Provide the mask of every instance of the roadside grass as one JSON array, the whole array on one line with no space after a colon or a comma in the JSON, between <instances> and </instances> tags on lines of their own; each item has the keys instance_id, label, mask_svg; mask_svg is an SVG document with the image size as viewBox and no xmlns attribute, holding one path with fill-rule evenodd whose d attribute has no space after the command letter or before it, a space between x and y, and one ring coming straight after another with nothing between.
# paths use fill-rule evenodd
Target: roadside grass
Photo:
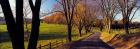
<instances>
[{"instance_id":1,"label":"roadside grass","mask_svg":"<svg viewBox=\"0 0 140 49\"><path fill-rule=\"evenodd\" d=\"M112 29L110 33L103 31L100 38L105 42L109 42L111 40L118 34L121 38L128 37L135 34L140 34L140 32L139 28L135 28L137 29L129 29L129 32L131 33L127 34L126 34L124 29Z\"/></svg>"},{"instance_id":2,"label":"roadside grass","mask_svg":"<svg viewBox=\"0 0 140 49\"><path fill-rule=\"evenodd\" d=\"M58 24L51 24L41 23L40 28L39 40L38 41L38 46L41 45L46 45L50 43L51 42L59 41L63 41L65 44L67 42L66 37L67 39L67 26L66 25ZM3 35L1 36L0 37L0 38L4 38L1 40L7 40L3 42L0 42L0 49L12 49L11 46L12 48L11 40L10 42L9 34L7 32L6 25L0 25L0 35ZM78 31L76 27L73 27L72 34L72 40L75 41L79 40L85 37L86 37L92 33L85 34L85 31L84 30L82 31L83 35L82 37L79 37L79 35ZM25 40L25 48L27 48L28 44L27 40L26 42ZM29 30L31 30L31 24L28 25Z\"/></svg>"},{"instance_id":3,"label":"roadside grass","mask_svg":"<svg viewBox=\"0 0 140 49\"><path fill-rule=\"evenodd\" d=\"M7 28L6 25L0 25L0 33L2 33L7 32Z\"/></svg>"}]
</instances>

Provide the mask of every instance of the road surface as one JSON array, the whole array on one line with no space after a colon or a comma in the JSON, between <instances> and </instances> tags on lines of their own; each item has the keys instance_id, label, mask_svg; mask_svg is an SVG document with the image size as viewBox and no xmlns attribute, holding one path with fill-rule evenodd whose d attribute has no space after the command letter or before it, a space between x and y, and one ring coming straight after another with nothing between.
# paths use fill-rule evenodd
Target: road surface
<instances>
[{"instance_id":1,"label":"road surface","mask_svg":"<svg viewBox=\"0 0 140 49\"><path fill-rule=\"evenodd\" d=\"M72 42L73 43L68 43L63 45L59 48L57 49L114 49L114 48L110 46L106 43L101 40L100 37L101 33L95 33L86 38L80 41Z\"/></svg>"}]
</instances>

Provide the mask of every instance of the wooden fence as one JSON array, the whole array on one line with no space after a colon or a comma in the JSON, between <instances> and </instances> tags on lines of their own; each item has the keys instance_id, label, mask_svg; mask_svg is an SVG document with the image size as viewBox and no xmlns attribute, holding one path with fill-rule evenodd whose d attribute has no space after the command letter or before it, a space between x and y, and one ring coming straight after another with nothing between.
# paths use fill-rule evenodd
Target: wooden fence
<instances>
[{"instance_id":1,"label":"wooden fence","mask_svg":"<svg viewBox=\"0 0 140 49\"><path fill-rule=\"evenodd\" d=\"M49 44L45 45L38 45L40 46L36 49L55 49L59 47L60 45L64 44L63 40L61 41L49 42Z\"/></svg>"}]
</instances>

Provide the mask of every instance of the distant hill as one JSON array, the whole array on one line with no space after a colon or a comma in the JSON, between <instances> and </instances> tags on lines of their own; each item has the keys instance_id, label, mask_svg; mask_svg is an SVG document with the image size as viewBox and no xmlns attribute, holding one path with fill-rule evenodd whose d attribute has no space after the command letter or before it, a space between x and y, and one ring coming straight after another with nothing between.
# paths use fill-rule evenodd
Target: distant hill
<instances>
[{"instance_id":1,"label":"distant hill","mask_svg":"<svg viewBox=\"0 0 140 49\"><path fill-rule=\"evenodd\" d=\"M53 14L49 16L45 16L43 19L46 23L57 24L66 24L66 21L64 16L60 13L53 13Z\"/></svg>"}]
</instances>

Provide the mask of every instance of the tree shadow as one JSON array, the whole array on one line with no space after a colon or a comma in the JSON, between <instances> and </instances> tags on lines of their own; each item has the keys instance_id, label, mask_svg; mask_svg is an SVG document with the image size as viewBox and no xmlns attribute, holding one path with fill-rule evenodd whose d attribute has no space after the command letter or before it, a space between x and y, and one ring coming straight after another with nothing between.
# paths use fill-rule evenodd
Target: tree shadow
<instances>
[{"instance_id":1,"label":"tree shadow","mask_svg":"<svg viewBox=\"0 0 140 49\"><path fill-rule=\"evenodd\" d=\"M59 39L66 38L67 36L67 34L61 33L56 33L52 32L54 33L43 34L39 34L39 40L46 40ZM9 33L5 32L0 32L0 43L5 42L10 42L11 39L10 38ZM74 34L71 36L74 37L78 35Z\"/></svg>"},{"instance_id":2,"label":"tree shadow","mask_svg":"<svg viewBox=\"0 0 140 49\"><path fill-rule=\"evenodd\" d=\"M39 36L39 40L46 40L59 39L66 38L67 36L67 34L62 34L64 33L60 34L62 33L50 33L48 34L40 34ZM72 37L77 36L76 34L74 35L72 35Z\"/></svg>"},{"instance_id":3,"label":"tree shadow","mask_svg":"<svg viewBox=\"0 0 140 49\"><path fill-rule=\"evenodd\" d=\"M128 41L132 39L130 38L139 37L140 36L140 32L135 32L135 33L123 34L118 37L121 39L121 37L124 41Z\"/></svg>"},{"instance_id":4,"label":"tree shadow","mask_svg":"<svg viewBox=\"0 0 140 49\"><path fill-rule=\"evenodd\" d=\"M110 49L115 49L106 43L102 41L82 41L80 42L76 42L76 44L71 44L69 49L76 49L80 48L89 47L89 49L92 48L90 49L95 48L99 47L97 48Z\"/></svg>"},{"instance_id":5,"label":"tree shadow","mask_svg":"<svg viewBox=\"0 0 140 49\"><path fill-rule=\"evenodd\" d=\"M10 40L10 38L9 33L5 32L0 32L0 43L5 42L9 42Z\"/></svg>"},{"instance_id":6,"label":"tree shadow","mask_svg":"<svg viewBox=\"0 0 140 49\"><path fill-rule=\"evenodd\" d=\"M87 37L87 39L79 41L69 43L65 44L58 48L59 49L115 49L113 47L104 42L99 38L100 36L100 34L95 34L93 35L89 36L91 37Z\"/></svg>"}]
</instances>

